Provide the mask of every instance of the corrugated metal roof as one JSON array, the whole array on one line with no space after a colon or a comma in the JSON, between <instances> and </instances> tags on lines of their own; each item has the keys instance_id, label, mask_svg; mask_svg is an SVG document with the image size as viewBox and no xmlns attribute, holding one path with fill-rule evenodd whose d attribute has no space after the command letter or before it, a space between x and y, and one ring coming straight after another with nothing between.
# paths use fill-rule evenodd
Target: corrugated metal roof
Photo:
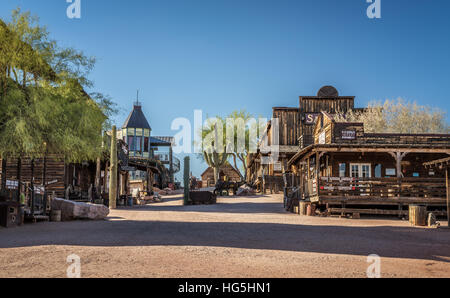
<instances>
[{"instance_id":1,"label":"corrugated metal roof","mask_svg":"<svg viewBox=\"0 0 450 298\"><path fill-rule=\"evenodd\" d=\"M174 146L174 139L173 137L169 137L161 136L163 137L157 136L153 137L151 137L151 143L152 145L167 146Z\"/></svg>"},{"instance_id":2,"label":"corrugated metal roof","mask_svg":"<svg viewBox=\"0 0 450 298\"><path fill-rule=\"evenodd\" d=\"M152 130L143 112L142 111L142 107L138 105L134 105L133 110L128 117L124 124L122 128L139 128L148 129Z\"/></svg>"}]
</instances>

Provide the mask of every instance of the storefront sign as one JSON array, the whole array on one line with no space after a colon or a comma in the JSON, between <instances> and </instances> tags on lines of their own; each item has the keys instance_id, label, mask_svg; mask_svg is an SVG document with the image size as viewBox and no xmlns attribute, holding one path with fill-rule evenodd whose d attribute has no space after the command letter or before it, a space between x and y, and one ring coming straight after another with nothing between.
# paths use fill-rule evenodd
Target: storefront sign
<instances>
[{"instance_id":1,"label":"storefront sign","mask_svg":"<svg viewBox=\"0 0 450 298\"><path fill-rule=\"evenodd\" d=\"M15 180L7 180L5 186L7 187L5 188L11 190L15 190L19 189L19 182Z\"/></svg>"},{"instance_id":2,"label":"storefront sign","mask_svg":"<svg viewBox=\"0 0 450 298\"><path fill-rule=\"evenodd\" d=\"M42 186L34 186L34 190L35 194L42 195L45 193L45 188Z\"/></svg>"},{"instance_id":3,"label":"storefront sign","mask_svg":"<svg viewBox=\"0 0 450 298\"><path fill-rule=\"evenodd\" d=\"M304 124L309 125L313 125L320 114L321 113L305 113L305 115Z\"/></svg>"},{"instance_id":4,"label":"storefront sign","mask_svg":"<svg viewBox=\"0 0 450 298\"><path fill-rule=\"evenodd\" d=\"M355 140L356 138L356 131L352 130L343 130L341 133L341 138L344 140Z\"/></svg>"},{"instance_id":5,"label":"storefront sign","mask_svg":"<svg viewBox=\"0 0 450 298\"><path fill-rule=\"evenodd\" d=\"M127 172L136 171L136 168L135 167L125 166L121 166L121 170L124 171L129 171Z\"/></svg>"},{"instance_id":6,"label":"storefront sign","mask_svg":"<svg viewBox=\"0 0 450 298\"><path fill-rule=\"evenodd\" d=\"M282 166L280 162L278 162L274 164L274 171L279 171L277 172L282 171Z\"/></svg>"}]
</instances>

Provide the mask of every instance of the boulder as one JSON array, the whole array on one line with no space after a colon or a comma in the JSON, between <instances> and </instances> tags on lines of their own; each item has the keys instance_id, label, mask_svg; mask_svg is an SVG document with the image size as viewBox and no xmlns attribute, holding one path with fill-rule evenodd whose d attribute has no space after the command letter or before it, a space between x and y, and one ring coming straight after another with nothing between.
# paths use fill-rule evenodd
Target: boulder
<instances>
[{"instance_id":1,"label":"boulder","mask_svg":"<svg viewBox=\"0 0 450 298\"><path fill-rule=\"evenodd\" d=\"M237 196L252 196L256 195L256 191L252 188L246 185L245 186L241 186L236 193Z\"/></svg>"},{"instance_id":2,"label":"boulder","mask_svg":"<svg viewBox=\"0 0 450 298\"><path fill-rule=\"evenodd\" d=\"M57 198L53 199L51 204L52 210L61 210L61 221L68 221L76 219L80 219L99 220L103 219L107 217L110 211L108 207L101 205L86 203L70 201L62 199Z\"/></svg>"}]
</instances>

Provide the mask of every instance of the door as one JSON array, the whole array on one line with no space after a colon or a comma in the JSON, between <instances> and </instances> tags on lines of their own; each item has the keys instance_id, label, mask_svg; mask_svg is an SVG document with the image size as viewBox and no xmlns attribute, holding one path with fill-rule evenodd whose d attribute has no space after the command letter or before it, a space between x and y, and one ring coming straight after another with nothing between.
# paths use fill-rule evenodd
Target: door
<instances>
[{"instance_id":1,"label":"door","mask_svg":"<svg viewBox=\"0 0 450 298\"><path fill-rule=\"evenodd\" d=\"M371 178L371 164L351 164L350 167L350 171L351 177L358 178Z\"/></svg>"},{"instance_id":2,"label":"door","mask_svg":"<svg viewBox=\"0 0 450 298\"><path fill-rule=\"evenodd\" d=\"M356 178L371 178L371 164L351 164L350 167L350 171L351 177ZM362 184L358 183L353 185L358 188L361 193L361 196L366 196L370 195L370 185L366 184Z\"/></svg>"}]
</instances>

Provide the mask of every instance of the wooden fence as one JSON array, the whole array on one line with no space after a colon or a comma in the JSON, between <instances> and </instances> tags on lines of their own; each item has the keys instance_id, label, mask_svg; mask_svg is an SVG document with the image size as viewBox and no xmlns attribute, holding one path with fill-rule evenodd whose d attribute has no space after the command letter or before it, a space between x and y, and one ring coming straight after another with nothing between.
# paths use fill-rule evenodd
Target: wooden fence
<instances>
[{"instance_id":1,"label":"wooden fence","mask_svg":"<svg viewBox=\"0 0 450 298\"><path fill-rule=\"evenodd\" d=\"M319 180L318 195L319 201L328 200L378 200L393 200L409 202L437 202L445 201L446 193L445 179L441 178L361 178L339 177L323 177Z\"/></svg>"}]
</instances>

